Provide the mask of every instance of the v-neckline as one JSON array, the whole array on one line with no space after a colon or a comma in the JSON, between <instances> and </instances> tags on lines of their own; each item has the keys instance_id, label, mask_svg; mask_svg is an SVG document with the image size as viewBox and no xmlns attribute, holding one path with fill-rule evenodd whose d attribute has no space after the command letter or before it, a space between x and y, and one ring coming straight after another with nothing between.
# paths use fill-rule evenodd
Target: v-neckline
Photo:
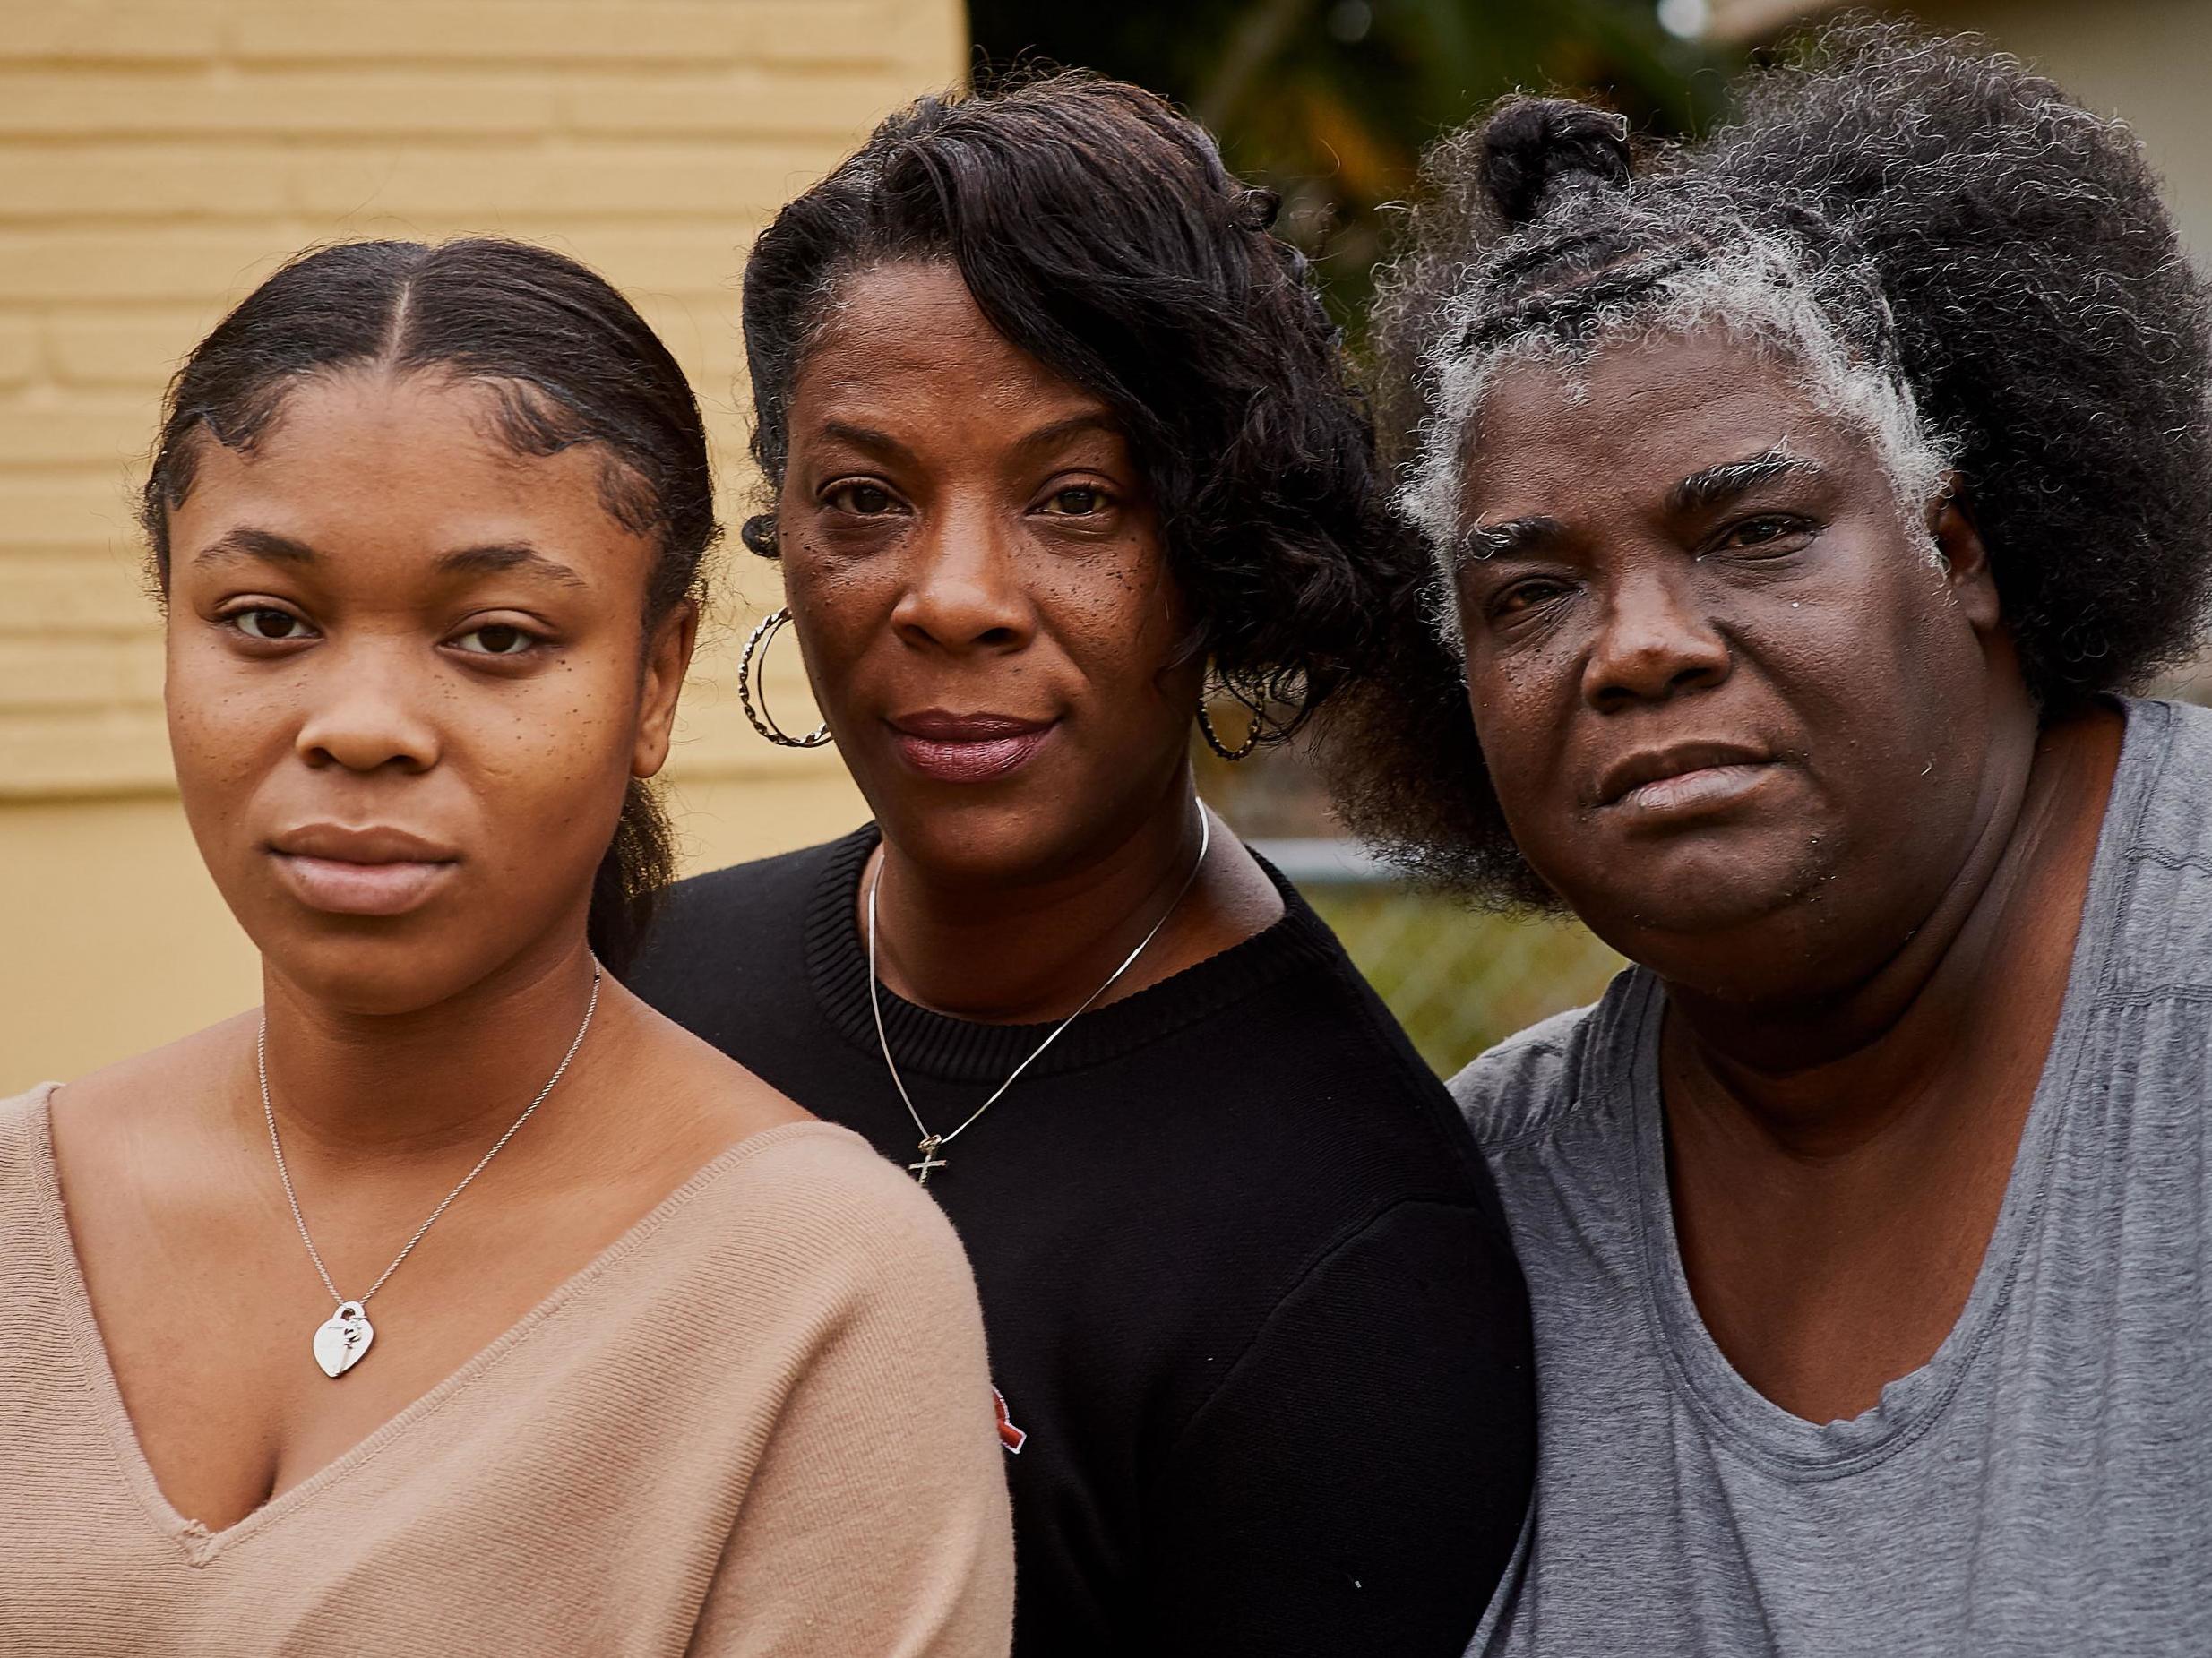
<instances>
[{"instance_id":1,"label":"v-neckline","mask_svg":"<svg viewBox=\"0 0 2212 1658\"><path fill-rule=\"evenodd\" d=\"M784 1139L849 1132L818 1120L783 1123L749 1135L712 1157L577 1271L562 1280L513 1324L383 1422L300 1481L282 1490L219 1531L182 1514L162 1490L123 1398L68 1222L52 1139L51 1101L61 1084L50 1082L33 1093L30 1160L39 1229L46 1240L67 1332L125 1482L156 1530L170 1542L188 1565L200 1568L339 1483L468 1388L559 1310L648 1241L673 1215L729 1170Z\"/></svg>"}]
</instances>

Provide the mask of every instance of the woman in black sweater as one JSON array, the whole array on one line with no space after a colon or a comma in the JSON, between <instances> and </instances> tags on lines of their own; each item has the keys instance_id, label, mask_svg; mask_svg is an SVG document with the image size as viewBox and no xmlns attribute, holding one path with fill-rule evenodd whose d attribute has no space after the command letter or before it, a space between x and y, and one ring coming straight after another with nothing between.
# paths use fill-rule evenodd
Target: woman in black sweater
<instances>
[{"instance_id":1,"label":"woman in black sweater","mask_svg":"<svg viewBox=\"0 0 2212 1658\"><path fill-rule=\"evenodd\" d=\"M1450 1102L1317 917L1194 798L1190 725L1231 759L1287 732L1360 666L1381 566L1396 556L1366 420L1297 254L1268 233L1273 199L1237 185L1201 131L1136 88L1065 75L903 112L761 236L745 278L745 320L761 468L775 496L745 539L783 564L792 622L826 726L796 740L747 704L777 741L836 740L877 821L835 844L690 881L668 895L635 984L648 999L815 1112L862 1131L937 1196L971 1253L986 1310L1019 1536L1018 1650L1029 1655L1248 1653L1458 1658L1512 1553L1530 1490L1533 1419L1525 1296L1488 1181ZM1251 717L1224 734L1204 714L1209 674Z\"/></svg>"}]
</instances>

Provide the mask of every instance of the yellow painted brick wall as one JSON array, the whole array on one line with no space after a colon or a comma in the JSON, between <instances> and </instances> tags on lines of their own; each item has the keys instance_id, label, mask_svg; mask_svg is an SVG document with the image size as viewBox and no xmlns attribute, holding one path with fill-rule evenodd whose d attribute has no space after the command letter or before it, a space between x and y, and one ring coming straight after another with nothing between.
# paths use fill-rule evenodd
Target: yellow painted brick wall
<instances>
[{"instance_id":1,"label":"yellow painted brick wall","mask_svg":"<svg viewBox=\"0 0 2212 1658\"><path fill-rule=\"evenodd\" d=\"M330 239L497 232L542 241L590 262L624 289L682 359L708 412L734 523L745 497L735 290L741 250L778 203L830 168L884 112L961 73L967 39L960 0L0 0L0 1093L164 1040L256 998L253 958L197 867L174 801L160 710L159 631L142 588L131 506L167 375L221 312L291 251ZM860 809L831 756L770 750L745 727L731 686L736 648L775 579L732 541L724 604L688 699L675 777L693 863L710 865L806 842L850 825ZM788 643L770 687L790 721L808 709Z\"/></svg>"}]
</instances>

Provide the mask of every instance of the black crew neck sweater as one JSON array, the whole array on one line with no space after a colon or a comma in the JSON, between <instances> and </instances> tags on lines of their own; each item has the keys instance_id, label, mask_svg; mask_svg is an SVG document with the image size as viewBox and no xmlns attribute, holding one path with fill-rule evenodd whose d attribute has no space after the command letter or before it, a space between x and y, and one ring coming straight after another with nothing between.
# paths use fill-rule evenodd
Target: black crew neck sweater
<instances>
[{"instance_id":1,"label":"black crew neck sweater","mask_svg":"<svg viewBox=\"0 0 2212 1658\"><path fill-rule=\"evenodd\" d=\"M1261 933L1157 984L1079 1018L986 1115L947 1147L927 1187L958 1229L974 1266L988 1331L1017 1534L1019 1658L1257 1654L1339 1658L1459 1658L1511 1556L1529 1498L1534 1459L1532 1362L1525 1293L1489 1177L1457 1111L1321 920L1271 868L1286 914ZM631 984L648 1001L817 1114L857 1130L901 1167L916 1161L917 1135L884 1066L873 1018L855 901L874 827L828 845L694 878L668 893ZM884 1028L922 1119L941 1134L964 1120L1051 1028L974 1023L923 1009L882 990Z\"/></svg>"}]
</instances>

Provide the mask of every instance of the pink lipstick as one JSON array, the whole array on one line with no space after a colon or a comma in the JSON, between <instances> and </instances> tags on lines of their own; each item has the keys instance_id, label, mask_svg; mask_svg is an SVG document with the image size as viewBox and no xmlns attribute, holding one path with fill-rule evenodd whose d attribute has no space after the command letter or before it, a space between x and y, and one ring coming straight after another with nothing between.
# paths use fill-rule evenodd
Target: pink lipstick
<instances>
[{"instance_id":1,"label":"pink lipstick","mask_svg":"<svg viewBox=\"0 0 2212 1658\"><path fill-rule=\"evenodd\" d=\"M956 714L940 709L928 709L914 715L896 717L889 721L899 755L913 770L934 780L960 784L981 783L1004 777L1025 766L1055 728L1056 721L1027 719L993 713Z\"/></svg>"}]
</instances>

